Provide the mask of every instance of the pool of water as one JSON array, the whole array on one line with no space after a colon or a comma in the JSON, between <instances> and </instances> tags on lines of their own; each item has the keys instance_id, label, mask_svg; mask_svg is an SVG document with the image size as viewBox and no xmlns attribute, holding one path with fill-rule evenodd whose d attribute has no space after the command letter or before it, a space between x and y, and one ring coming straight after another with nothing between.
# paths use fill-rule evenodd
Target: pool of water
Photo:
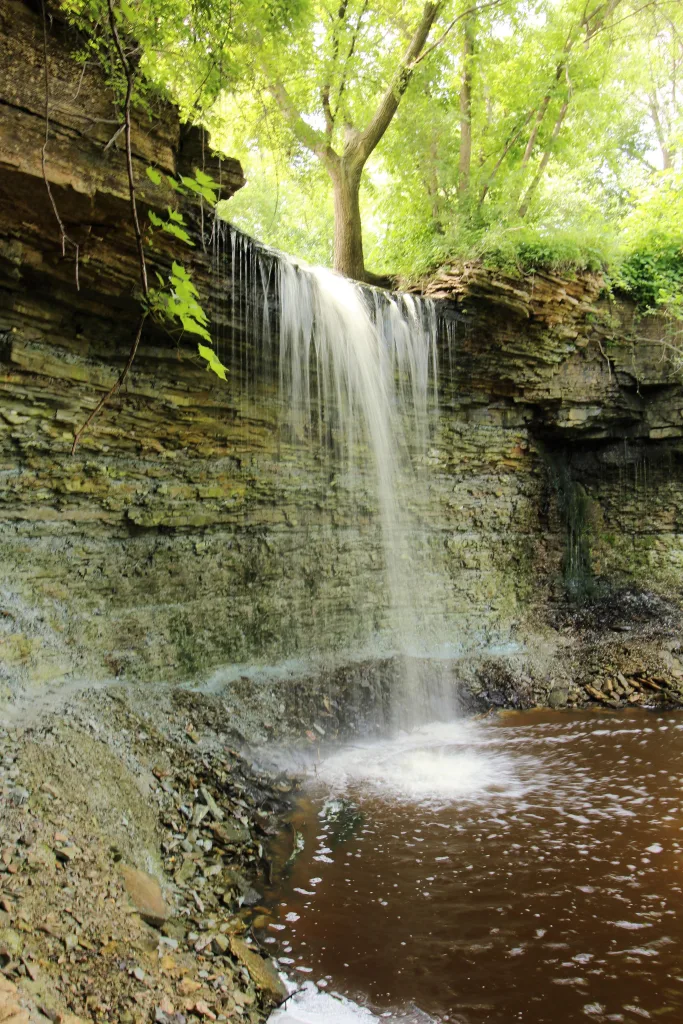
<instances>
[{"instance_id":1,"label":"pool of water","mask_svg":"<svg viewBox=\"0 0 683 1024\"><path fill-rule=\"evenodd\" d=\"M576 1021L683 1021L683 714L633 712L536 712L507 714L483 721L431 726L394 740L346 749L320 764L295 812L288 844L304 845L269 896L272 916L258 932L261 940L303 990L273 1016L273 1024L344 1024L348 1021L454 1021L460 1024L565 1024Z\"/></svg>"}]
</instances>

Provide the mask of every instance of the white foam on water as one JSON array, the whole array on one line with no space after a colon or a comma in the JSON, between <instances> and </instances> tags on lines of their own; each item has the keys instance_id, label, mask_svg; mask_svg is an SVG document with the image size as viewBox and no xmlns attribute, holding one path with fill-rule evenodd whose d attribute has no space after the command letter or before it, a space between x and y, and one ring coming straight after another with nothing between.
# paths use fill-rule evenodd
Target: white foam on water
<instances>
[{"instance_id":1,"label":"white foam on water","mask_svg":"<svg viewBox=\"0 0 683 1024\"><path fill-rule=\"evenodd\" d=\"M381 1021L394 1022L404 1024L433 1024L432 1018L416 1008L385 1011L378 1016L366 1008L341 995L328 993L320 990L313 982L309 981L304 984L284 1005L273 1012L268 1019L269 1024L377 1024Z\"/></svg>"},{"instance_id":2,"label":"white foam on water","mask_svg":"<svg viewBox=\"0 0 683 1024\"><path fill-rule=\"evenodd\" d=\"M269 1024L373 1024L379 1019L368 1010L343 997L320 991L313 982L308 982L286 1002L284 1006L275 1010L269 1017Z\"/></svg>"},{"instance_id":3,"label":"white foam on water","mask_svg":"<svg viewBox=\"0 0 683 1024\"><path fill-rule=\"evenodd\" d=\"M537 757L526 756L516 748L506 750L501 731L470 722L434 723L393 739L347 748L324 761L317 768L315 780L337 795L353 791L419 804L439 804L504 798L519 801L528 793L545 785L547 778Z\"/></svg>"}]
</instances>

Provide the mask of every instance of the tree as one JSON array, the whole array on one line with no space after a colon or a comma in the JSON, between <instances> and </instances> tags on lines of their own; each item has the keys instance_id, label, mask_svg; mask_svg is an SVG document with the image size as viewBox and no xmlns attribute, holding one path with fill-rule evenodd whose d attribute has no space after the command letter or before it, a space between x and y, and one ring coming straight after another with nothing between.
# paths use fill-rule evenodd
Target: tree
<instances>
[{"instance_id":1,"label":"tree","mask_svg":"<svg viewBox=\"0 0 683 1024\"><path fill-rule=\"evenodd\" d=\"M683 62L683 7L678 0L112 0L136 71L134 102L151 103L157 89L179 102L183 116L207 127L215 146L243 158L251 184L230 202L243 227L301 255L326 262L359 279L372 280L365 263L390 274L423 272L457 253L480 257L497 246L522 248L536 232L535 252L548 252L552 239L573 231L579 240L602 233L606 239L647 191L657 168L680 170L682 129L679 79ZM109 0L62 0L75 17L93 28L95 50L106 65L111 55L96 33Z\"/></svg>"},{"instance_id":2,"label":"tree","mask_svg":"<svg viewBox=\"0 0 683 1024\"><path fill-rule=\"evenodd\" d=\"M320 66L311 68L314 79L312 91L317 97L317 111L311 104L304 113L290 93L284 78L282 61L262 60L262 72L266 87L298 141L320 160L331 178L334 196L334 268L340 272L359 280L373 280L365 267L360 206L361 177L367 161L387 131L408 88L416 66L425 49L430 32L443 0L427 0L413 28L403 18L395 19L378 4L372 11L367 0L341 0L335 14L322 5L314 14L316 30L325 32L321 48L326 55ZM353 92L363 90L364 83L358 83L362 43L376 45L381 35L396 38L396 43L388 47L386 65L394 64L380 98L368 117L366 103L359 103ZM394 53L407 34L408 40L401 58L395 60ZM324 127L318 128L313 125L315 112L320 114Z\"/></svg>"}]
</instances>

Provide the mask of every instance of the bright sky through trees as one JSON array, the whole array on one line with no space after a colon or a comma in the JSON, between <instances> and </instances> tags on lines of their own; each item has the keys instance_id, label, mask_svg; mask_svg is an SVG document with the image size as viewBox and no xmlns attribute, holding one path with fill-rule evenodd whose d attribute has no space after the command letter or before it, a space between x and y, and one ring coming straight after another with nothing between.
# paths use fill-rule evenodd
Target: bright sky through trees
<instances>
[{"instance_id":1,"label":"bright sky through trees","mask_svg":"<svg viewBox=\"0 0 683 1024\"><path fill-rule=\"evenodd\" d=\"M207 126L214 145L243 160L249 184L228 204L226 214L240 226L269 243L367 280L378 274L417 276L450 257L496 259L504 266L545 261L555 265L619 264L637 249L677 266L683 241L681 75L683 68L683 4L676 0L366 0L114 0L122 31L138 43L140 81L178 101L184 117ZM63 0L62 4L93 36L92 46L106 65L109 43L100 30L104 0Z\"/></svg>"}]
</instances>

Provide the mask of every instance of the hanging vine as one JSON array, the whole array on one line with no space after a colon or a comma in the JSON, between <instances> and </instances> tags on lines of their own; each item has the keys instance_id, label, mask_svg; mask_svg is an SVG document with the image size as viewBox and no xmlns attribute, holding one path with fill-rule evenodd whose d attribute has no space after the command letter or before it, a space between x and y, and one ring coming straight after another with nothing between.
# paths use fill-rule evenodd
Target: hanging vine
<instances>
[{"instance_id":1,"label":"hanging vine","mask_svg":"<svg viewBox=\"0 0 683 1024\"><path fill-rule=\"evenodd\" d=\"M133 159L131 112L136 69L132 60L125 52L117 22L117 10L112 0L106 0L108 29L117 65L111 67L110 83L116 92L116 84L123 80L122 123L115 136L123 134L131 217L135 238L141 290L141 311L126 362L116 381L100 400L75 435L71 450L74 454L84 434L125 382L136 358L147 318L151 317L161 323L178 322L184 331L198 335L209 343L197 345L199 354L206 362L206 368L225 381L227 372L210 345L209 319L201 305L198 292L192 281L190 272L180 263L174 261L167 281L157 272L158 288L150 287L144 241L138 209ZM196 177L184 176L179 181L168 175L164 176L168 184L179 194L195 193L215 208L218 184L202 171L196 170ZM165 220L153 211L147 211L151 228L164 231L190 246L194 245L186 227L182 214L169 206ZM146 167L147 175L157 186L162 180L162 173L152 167Z\"/></svg>"},{"instance_id":2,"label":"hanging vine","mask_svg":"<svg viewBox=\"0 0 683 1024\"><path fill-rule=\"evenodd\" d=\"M77 290L80 290L79 271L79 258L80 246L68 236L53 193L47 172L47 150L49 142L50 118L50 81L48 55L48 44L47 15L45 7L45 0L41 0L41 7L43 31L43 49L45 93L45 137L41 152L41 161L42 173L50 203L59 228L62 256L66 258L66 247L68 243L75 251L75 281Z\"/></svg>"}]
</instances>

